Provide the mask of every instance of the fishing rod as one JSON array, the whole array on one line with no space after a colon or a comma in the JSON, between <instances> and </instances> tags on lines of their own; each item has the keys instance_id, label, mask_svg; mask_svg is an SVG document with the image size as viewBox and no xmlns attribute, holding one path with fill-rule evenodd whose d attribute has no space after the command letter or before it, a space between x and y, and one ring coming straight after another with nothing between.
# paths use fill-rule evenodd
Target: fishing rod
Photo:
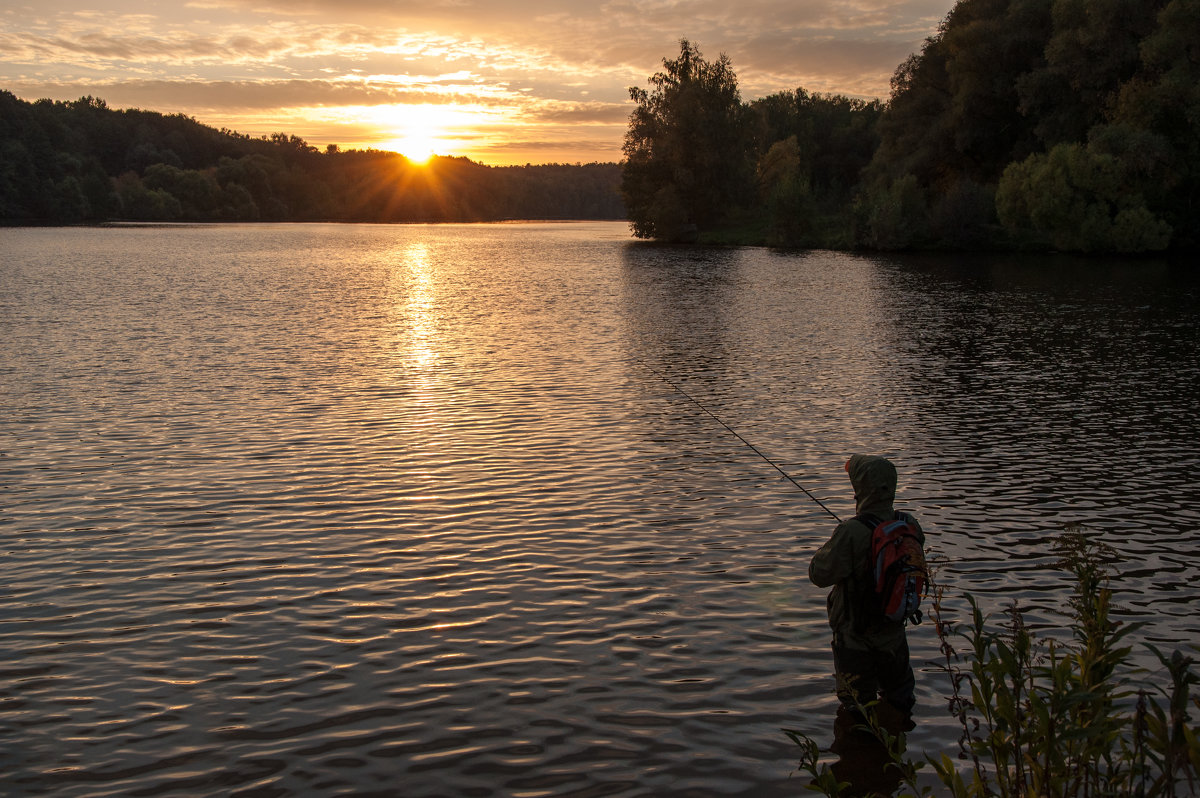
<instances>
[{"instance_id":1,"label":"fishing rod","mask_svg":"<svg viewBox=\"0 0 1200 798\"><path fill-rule=\"evenodd\" d=\"M841 519L818 498L789 474L781 467L769 458L750 442L705 406L658 370L639 359L638 362L694 404L701 410L713 419L765 461L779 472L836 520L840 523Z\"/></svg>"}]
</instances>

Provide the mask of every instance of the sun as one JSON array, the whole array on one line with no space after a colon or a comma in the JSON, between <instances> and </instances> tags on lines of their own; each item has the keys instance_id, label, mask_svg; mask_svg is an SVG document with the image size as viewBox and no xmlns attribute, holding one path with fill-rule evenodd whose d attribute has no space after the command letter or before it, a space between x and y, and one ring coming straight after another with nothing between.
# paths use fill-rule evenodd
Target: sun
<instances>
[{"instance_id":1,"label":"sun","mask_svg":"<svg viewBox=\"0 0 1200 798\"><path fill-rule=\"evenodd\" d=\"M437 137L433 135L419 134L413 134L394 142L395 149L407 158L411 163L424 164L433 158L438 142Z\"/></svg>"},{"instance_id":2,"label":"sun","mask_svg":"<svg viewBox=\"0 0 1200 798\"><path fill-rule=\"evenodd\" d=\"M398 152L414 163L426 163L435 155L445 155L450 141L451 129L456 121L456 109L442 105L422 104L384 106L379 109L377 123L380 129L381 147Z\"/></svg>"}]
</instances>

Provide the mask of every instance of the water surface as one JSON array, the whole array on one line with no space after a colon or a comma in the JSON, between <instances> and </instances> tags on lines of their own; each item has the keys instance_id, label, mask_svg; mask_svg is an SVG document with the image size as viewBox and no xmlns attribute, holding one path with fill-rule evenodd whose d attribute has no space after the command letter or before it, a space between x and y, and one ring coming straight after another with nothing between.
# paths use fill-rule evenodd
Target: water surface
<instances>
[{"instance_id":1,"label":"water surface","mask_svg":"<svg viewBox=\"0 0 1200 798\"><path fill-rule=\"evenodd\" d=\"M995 611L1014 599L1051 633L1068 591L1049 548L1064 524L1077 521L1121 552L1113 584L1128 616L1147 623L1143 638L1170 645L1200 641L1196 429L1200 427L1197 277L1162 263L991 258L867 258L844 254L657 247L631 242L623 223L453 226L273 225L0 230L0 643L0 792L35 795L156 795L683 796L804 794L785 726L829 741L835 716L823 592L806 582L807 559L833 529L831 517L658 375L698 399L844 517L854 511L842 463L855 450L889 455L901 470L901 502L918 512L938 551L953 610L968 589ZM911 632L921 708L909 746L938 752L956 741L929 624Z\"/></svg>"}]
</instances>

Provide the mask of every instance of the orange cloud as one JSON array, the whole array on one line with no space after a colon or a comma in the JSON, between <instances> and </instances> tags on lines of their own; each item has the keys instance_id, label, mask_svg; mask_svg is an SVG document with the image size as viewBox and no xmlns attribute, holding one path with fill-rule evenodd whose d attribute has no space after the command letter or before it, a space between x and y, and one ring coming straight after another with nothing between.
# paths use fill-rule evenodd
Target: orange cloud
<instances>
[{"instance_id":1,"label":"orange cloud","mask_svg":"<svg viewBox=\"0 0 1200 798\"><path fill-rule=\"evenodd\" d=\"M255 135L283 130L317 144L363 145L379 134L369 110L356 122L346 115L354 109L446 105L479 109L477 130L460 130L452 142L463 151L449 154L488 153L494 158L559 161L575 147L580 160L617 159L629 109L628 86L640 85L674 53L681 36L698 43L708 57L729 54L747 99L797 87L862 96L885 96L893 69L933 31L954 0L815 0L790 5L768 0L635 0L516 0L503 4L439 0L206 0L150 10L133 0L106 0L102 7L85 0L59 0L56 10L37 17L0 11L0 86L26 98L74 99L88 93L114 105L186 113L208 123Z\"/></svg>"}]
</instances>

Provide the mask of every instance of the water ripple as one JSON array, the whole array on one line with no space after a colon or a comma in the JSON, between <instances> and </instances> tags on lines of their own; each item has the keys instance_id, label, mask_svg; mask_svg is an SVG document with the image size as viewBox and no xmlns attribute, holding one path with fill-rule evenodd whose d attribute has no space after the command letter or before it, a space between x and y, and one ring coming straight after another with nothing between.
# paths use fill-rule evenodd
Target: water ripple
<instances>
[{"instance_id":1,"label":"water ripple","mask_svg":"<svg viewBox=\"0 0 1200 798\"><path fill-rule=\"evenodd\" d=\"M33 795L398 795L412 796L795 795L795 755L780 726L828 737L834 710L823 593L806 581L807 559L830 531L832 519L653 371L670 375L843 516L853 511L841 463L851 451L885 452L901 466L902 496L930 529L950 610L963 613L966 589L993 613L1014 601L1051 634L1069 589L1050 549L1063 523L1079 521L1120 553L1113 585L1125 618L1145 622L1145 638L1168 646L1200 640L1193 432L1200 421L1196 278L1157 265L945 259L869 259L843 254L653 247L629 244L623 224L453 227L258 226L0 231L0 339L9 342L0 365L0 577L0 792ZM943 750L958 737L944 710L937 648L926 624L912 633L921 707L912 747Z\"/></svg>"}]
</instances>

